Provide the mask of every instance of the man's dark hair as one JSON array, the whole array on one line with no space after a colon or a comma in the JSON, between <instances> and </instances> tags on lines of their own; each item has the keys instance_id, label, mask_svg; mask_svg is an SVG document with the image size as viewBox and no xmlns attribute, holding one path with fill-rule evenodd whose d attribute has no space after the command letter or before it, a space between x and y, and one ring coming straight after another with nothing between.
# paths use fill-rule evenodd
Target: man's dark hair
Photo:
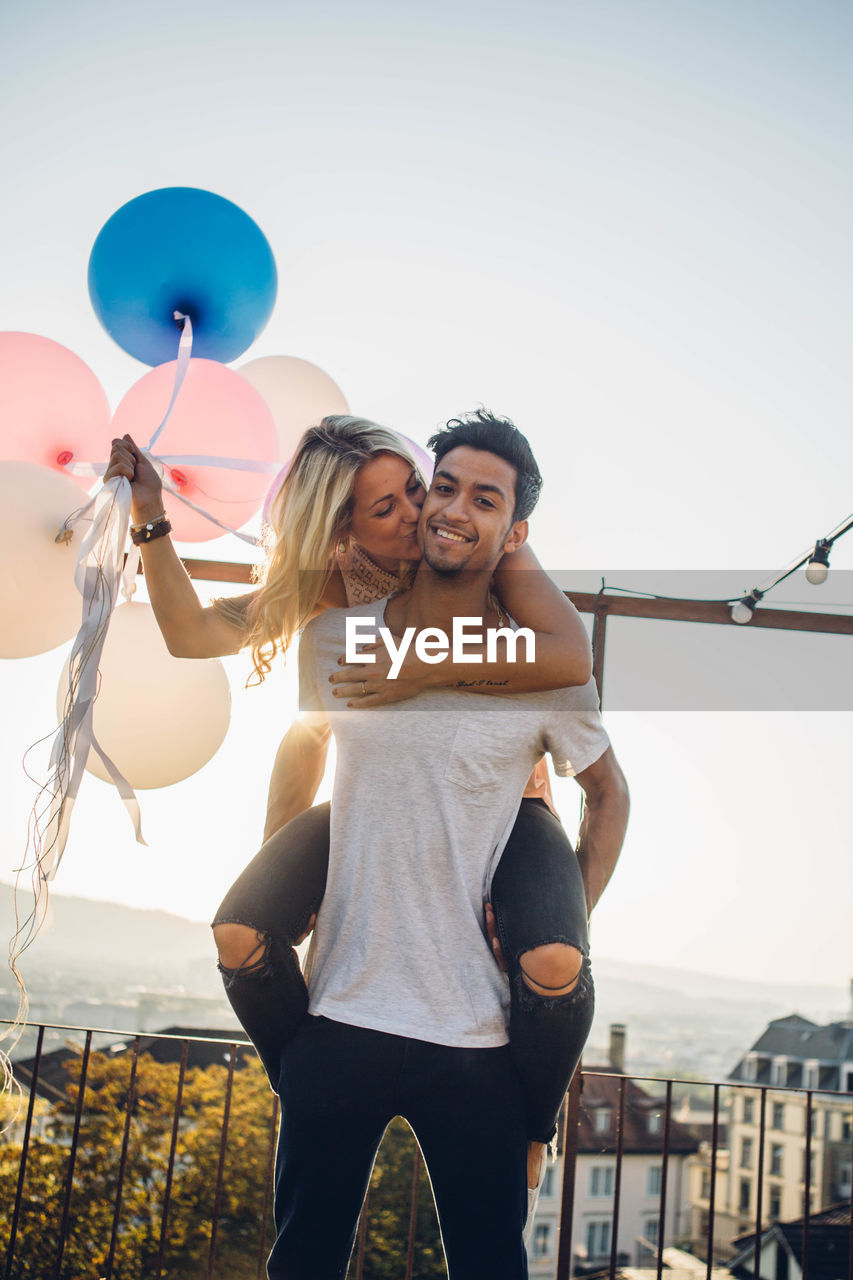
<instances>
[{"instance_id":1,"label":"man's dark hair","mask_svg":"<svg viewBox=\"0 0 853 1280\"><path fill-rule=\"evenodd\" d=\"M452 449L464 446L492 453L507 461L516 471L514 522L527 519L537 503L542 485L542 478L528 441L510 420L498 418L484 408L449 421L444 429L434 434L428 441L428 447L433 450L437 464Z\"/></svg>"}]
</instances>

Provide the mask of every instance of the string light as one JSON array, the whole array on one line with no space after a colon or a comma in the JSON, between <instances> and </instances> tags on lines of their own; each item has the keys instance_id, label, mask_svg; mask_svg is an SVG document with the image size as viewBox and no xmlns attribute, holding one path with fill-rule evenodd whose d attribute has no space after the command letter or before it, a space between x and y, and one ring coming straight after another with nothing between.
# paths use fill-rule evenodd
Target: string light
<instances>
[{"instance_id":1,"label":"string light","mask_svg":"<svg viewBox=\"0 0 853 1280\"><path fill-rule=\"evenodd\" d=\"M807 564L806 577L811 584L818 585L824 582L827 578L829 553L835 541L853 528L853 516L849 516L824 538L817 541L814 547L807 551L773 579L756 587L739 601L733 603L732 620L742 625L748 623L754 614L757 602L768 592L803 566Z\"/></svg>"},{"instance_id":2,"label":"string light","mask_svg":"<svg viewBox=\"0 0 853 1280\"><path fill-rule=\"evenodd\" d=\"M824 582L828 576L829 555L835 541L853 528L853 514L844 520L824 538L818 539L815 545L794 561L779 574L753 588L741 598L730 598L706 602L732 605L731 614L732 621L740 625L746 625L752 620L757 606L767 593L806 564L806 579L810 584L818 585ZM606 585L602 577L602 585L596 600L596 609L604 591L617 592L659 600L674 599L669 596Z\"/></svg>"},{"instance_id":3,"label":"string light","mask_svg":"<svg viewBox=\"0 0 853 1280\"><path fill-rule=\"evenodd\" d=\"M832 544L829 540L822 539L817 542L806 567L805 576L808 582L813 585L819 585L825 582L828 574L829 560L829 554Z\"/></svg>"},{"instance_id":4,"label":"string light","mask_svg":"<svg viewBox=\"0 0 853 1280\"><path fill-rule=\"evenodd\" d=\"M758 603L765 593L755 587L750 593L734 604L731 613L732 621L741 625L747 624L751 621Z\"/></svg>"}]
</instances>

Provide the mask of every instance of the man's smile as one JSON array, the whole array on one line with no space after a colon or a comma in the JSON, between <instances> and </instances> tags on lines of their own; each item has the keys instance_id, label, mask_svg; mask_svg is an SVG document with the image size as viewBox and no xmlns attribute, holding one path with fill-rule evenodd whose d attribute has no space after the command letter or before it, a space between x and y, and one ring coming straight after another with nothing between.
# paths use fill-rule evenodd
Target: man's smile
<instances>
[{"instance_id":1,"label":"man's smile","mask_svg":"<svg viewBox=\"0 0 853 1280\"><path fill-rule=\"evenodd\" d=\"M474 541L474 539L444 526L433 524L428 525L430 532L440 539L451 542L467 543Z\"/></svg>"}]
</instances>

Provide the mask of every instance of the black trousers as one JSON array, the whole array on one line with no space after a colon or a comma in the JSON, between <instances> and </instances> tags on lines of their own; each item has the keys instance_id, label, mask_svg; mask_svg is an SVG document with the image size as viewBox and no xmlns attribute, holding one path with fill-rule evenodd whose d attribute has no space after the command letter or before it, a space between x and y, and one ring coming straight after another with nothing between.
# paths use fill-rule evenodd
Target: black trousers
<instances>
[{"instance_id":1,"label":"black trousers","mask_svg":"<svg viewBox=\"0 0 853 1280\"><path fill-rule=\"evenodd\" d=\"M559 1109L588 1037L594 1010L594 989L589 965L586 902L579 864L562 826L541 799L522 800L518 816L494 877L492 897L498 931L507 965L511 999L509 1038L524 1093L528 1140L546 1142L554 1136ZM248 971L222 969L227 995L240 1021L251 1038L275 1089L282 1050L305 1017L309 998L293 945L322 901L328 866L329 804L306 810L267 842L229 890L213 923L235 922L250 926L264 935L266 946L263 961ZM528 950L553 942L571 945L585 956L580 980L571 994L547 998L532 991L523 980L519 959Z\"/></svg>"},{"instance_id":2,"label":"black trousers","mask_svg":"<svg viewBox=\"0 0 853 1280\"><path fill-rule=\"evenodd\" d=\"M526 1215L526 1127L524 1099L509 1047L466 1049L433 1044L308 1016L290 1039L282 1056L280 1083L282 1118L276 1164L275 1211L277 1238L268 1263L269 1280L344 1280L354 1241L358 1218L377 1149L387 1125L396 1114L406 1118L416 1134L431 1178L450 1280L524 1280L528 1273L522 1231Z\"/></svg>"}]
</instances>

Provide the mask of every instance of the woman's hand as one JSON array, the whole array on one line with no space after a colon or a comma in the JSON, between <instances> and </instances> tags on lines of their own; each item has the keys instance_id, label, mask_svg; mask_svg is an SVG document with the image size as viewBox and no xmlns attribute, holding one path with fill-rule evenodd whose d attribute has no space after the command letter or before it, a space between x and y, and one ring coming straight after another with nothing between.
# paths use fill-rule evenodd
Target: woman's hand
<instances>
[{"instance_id":1,"label":"woman's hand","mask_svg":"<svg viewBox=\"0 0 853 1280\"><path fill-rule=\"evenodd\" d=\"M105 482L117 476L123 476L131 483L133 516L138 523L159 515L163 510L162 482L154 466L139 450L130 436L126 435L120 439L113 439L108 466L103 478Z\"/></svg>"},{"instance_id":2,"label":"woman's hand","mask_svg":"<svg viewBox=\"0 0 853 1280\"><path fill-rule=\"evenodd\" d=\"M498 935L493 905L489 902L485 902L484 908L486 935L497 963L502 972L507 973L507 967Z\"/></svg>"},{"instance_id":3,"label":"woman's hand","mask_svg":"<svg viewBox=\"0 0 853 1280\"><path fill-rule=\"evenodd\" d=\"M376 662L346 665L343 655L339 660L340 668L328 678L334 686L333 693L336 698L347 699L347 706L361 708L377 707L409 699L436 683L434 666L421 661L411 648L407 653L395 678L389 678L391 658L384 644L378 641L372 644L359 646L362 655L373 654Z\"/></svg>"}]
</instances>

